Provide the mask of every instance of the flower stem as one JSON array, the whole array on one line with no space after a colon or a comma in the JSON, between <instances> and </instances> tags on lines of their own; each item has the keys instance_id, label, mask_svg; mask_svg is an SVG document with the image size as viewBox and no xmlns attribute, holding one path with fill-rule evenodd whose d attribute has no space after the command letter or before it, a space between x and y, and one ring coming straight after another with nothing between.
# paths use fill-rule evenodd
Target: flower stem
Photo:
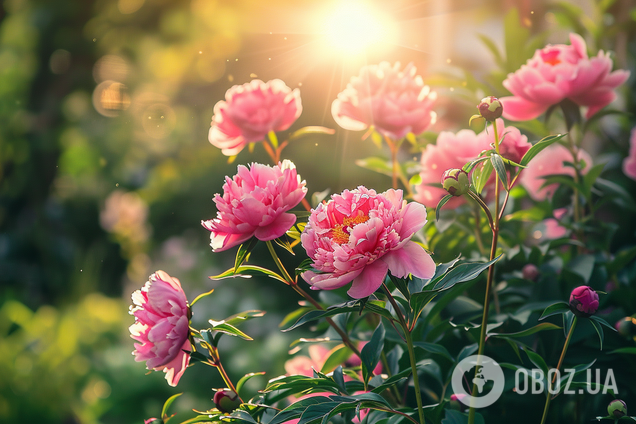
<instances>
[{"instance_id":1,"label":"flower stem","mask_svg":"<svg viewBox=\"0 0 636 424\"><path fill-rule=\"evenodd\" d=\"M490 302L490 293L493 285L495 264L489 265L482 319L478 351L477 355L482 356L485 346L485 340ZM499 179L495 176L495 205L494 222L492 222L492 215L488 209L482 207L485 211L491 223L491 227L493 236L491 245L490 258L491 262L495 258L498 241L499 227ZM495 150L499 155L499 141L496 123L493 124L495 140ZM475 409L472 405L469 410L468 424L474 424L475 420ZM498 299L495 292L494 298L497 311L499 310ZM477 392L477 385L473 382L472 394ZM475 374L476 374L479 367L475 367ZM476 194L475 197L480 198Z\"/></svg>"},{"instance_id":2,"label":"flower stem","mask_svg":"<svg viewBox=\"0 0 636 424\"><path fill-rule=\"evenodd\" d=\"M411 368L413 376L414 388L418 407L419 419L419 424L425 424L422 401L416 362L415 361L415 355L412 335L408 325L395 300L391 294L387 286L383 282L383 287L391 304L393 307L403 329L405 336L408 349Z\"/></svg>"},{"instance_id":3,"label":"flower stem","mask_svg":"<svg viewBox=\"0 0 636 424\"><path fill-rule=\"evenodd\" d=\"M227 386L231 390L238 395L239 395L236 388L229 377L222 364L219 356L218 349L214 348L210 352L212 359L211 365L216 368ZM239 397L240 403L244 403L240 396Z\"/></svg>"},{"instance_id":4,"label":"flower stem","mask_svg":"<svg viewBox=\"0 0 636 424\"><path fill-rule=\"evenodd\" d=\"M271 255L287 283L290 286L299 294L312 304L316 309L323 310L325 309L314 299L300 287L297 284L296 280L292 279L290 275L285 268L277 254L271 241L266 241L266 244ZM326 317L326 320L330 325L338 334L343 342L354 354L360 358L361 354L359 350L352 342L348 336L330 317Z\"/></svg>"},{"instance_id":5,"label":"flower stem","mask_svg":"<svg viewBox=\"0 0 636 424\"><path fill-rule=\"evenodd\" d=\"M552 386L555 383L558 372L562 364L570 342L575 327L577 322L577 317L575 316L567 336L564 345L562 352L557 365L556 371L553 378L551 382L548 382L548 391L545 405L541 422L541 424L544 424L546 420L549 407L552 396L551 394Z\"/></svg>"}]
</instances>

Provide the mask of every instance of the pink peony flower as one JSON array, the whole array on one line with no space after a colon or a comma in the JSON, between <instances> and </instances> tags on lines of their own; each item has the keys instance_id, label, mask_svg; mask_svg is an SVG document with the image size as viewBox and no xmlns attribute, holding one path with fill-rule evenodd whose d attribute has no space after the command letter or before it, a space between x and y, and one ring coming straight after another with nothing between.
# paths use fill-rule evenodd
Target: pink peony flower
<instances>
[{"instance_id":1,"label":"pink peony flower","mask_svg":"<svg viewBox=\"0 0 636 424\"><path fill-rule=\"evenodd\" d=\"M142 289L135 291L132 295L134 306L130 306L130 313L135 316L135 323L131 325L129 329L132 338L141 343L135 343L134 357L137 362L146 361L147 369L162 370L166 373L166 379L170 386L176 386L189 364L190 355L183 350L190 351L189 328L190 312L185 294L178 279L170 276L165 272L160 270L152 274Z\"/></svg>"},{"instance_id":2,"label":"pink peony flower","mask_svg":"<svg viewBox=\"0 0 636 424\"><path fill-rule=\"evenodd\" d=\"M548 218L543 221L545 228L544 234L543 234L546 239L556 239L564 237L567 233L567 229L565 227L561 226L558 220L553 218Z\"/></svg>"},{"instance_id":3,"label":"pink peony flower","mask_svg":"<svg viewBox=\"0 0 636 424\"><path fill-rule=\"evenodd\" d=\"M226 92L225 101L219 101L215 106L209 136L209 140L212 145L221 149L224 155L231 156L238 154L247 143L260 141L264 140L270 131L283 131L289 128L301 114L302 108L299 89L292 90L277 78L266 83L260 80L253 80L249 83L234 86Z\"/></svg>"},{"instance_id":4,"label":"pink peony flower","mask_svg":"<svg viewBox=\"0 0 636 424\"><path fill-rule=\"evenodd\" d=\"M285 370L288 375L301 375L309 377L313 376L313 370L320 371L328 358L330 350L325 346L317 344L313 344L308 347L309 356L297 355L285 362Z\"/></svg>"},{"instance_id":5,"label":"pink peony flower","mask_svg":"<svg viewBox=\"0 0 636 424\"><path fill-rule=\"evenodd\" d=\"M435 145L431 144L427 145L421 157L421 169L420 176L423 182L416 187L414 200L430 205L435 205L448 193L443 188L430 185L439 183L445 171L452 168L461 168L469 161L477 158L482 151L492 149L491 143L495 142L492 127L477 134L470 130L461 130L456 134L449 132L440 132ZM518 163L531 146L526 137L516 127L505 127L502 119L496 121L499 136L504 137L500 145L500 153L506 158ZM464 202L463 198L455 197L446 204L450 207L455 207Z\"/></svg>"},{"instance_id":6,"label":"pink peony flower","mask_svg":"<svg viewBox=\"0 0 636 424\"><path fill-rule=\"evenodd\" d=\"M598 310L599 304L599 294L589 286L579 286L572 291L569 302L570 308L575 315L584 317L588 317L594 314Z\"/></svg>"},{"instance_id":7,"label":"pink peony flower","mask_svg":"<svg viewBox=\"0 0 636 424\"><path fill-rule=\"evenodd\" d=\"M631 130L629 156L623 160L623 171L625 175L636 181L636 127Z\"/></svg>"},{"instance_id":8,"label":"pink peony flower","mask_svg":"<svg viewBox=\"0 0 636 424\"><path fill-rule=\"evenodd\" d=\"M545 181L544 176L555 174L563 174L573 176L575 173L574 168L564 165L564 162L572 162L573 158L571 152L564 146L555 143L537 154L522 173L520 177L520 182L526 189L532 198L539 201L551 198L558 186L557 184L551 184L545 187L541 188ZM592 160L589 154L583 150L579 150L579 159L585 162L585 167L584 172L590 167Z\"/></svg>"},{"instance_id":9,"label":"pink peony flower","mask_svg":"<svg viewBox=\"0 0 636 424\"><path fill-rule=\"evenodd\" d=\"M428 278L433 277L436 267L432 259L421 246L409 239L426 224L426 208L418 203L407 203L402 197L402 191L391 189L381 194L361 186L352 191L346 190L341 194L332 196L330 201L321 204L312 211L309 221L301 236L302 245L313 262L314 271L306 271L301 276L315 289L335 289L354 281L348 293L353 298L363 298L369 296L380 287L388 271L397 277L405 277L410 273L417 277Z\"/></svg>"},{"instance_id":10,"label":"pink peony flower","mask_svg":"<svg viewBox=\"0 0 636 424\"><path fill-rule=\"evenodd\" d=\"M378 65L367 65L362 68L358 76L352 77L345 90L340 93L332 105L332 114L336 122L344 129L355 131L363 130L373 125L377 131L383 135L395 140L400 139L410 132L417 135L424 131L436 121L436 113L430 110L437 96L435 92L431 92L429 87L424 85L421 76L417 75L415 66L410 62L401 72L399 61L392 66L387 62L382 62Z\"/></svg>"},{"instance_id":11,"label":"pink peony flower","mask_svg":"<svg viewBox=\"0 0 636 424\"><path fill-rule=\"evenodd\" d=\"M273 240L281 236L294 225L296 218L293 214L285 213L297 205L304 197L307 191L305 184L297 173L295 166L291 161L286 160L272 167L254 162L249 169L242 165L238 165L238 173L231 179L227 176L223 189L223 196L216 194L214 200L218 209L217 218L201 222L203 226L211 232L211 244L213 251L223 251L240 244L254 236L263 241Z\"/></svg>"},{"instance_id":12,"label":"pink peony flower","mask_svg":"<svg viewBox=\"0 0 636 424\"><path fill-rule=\"evenodd\" d=\"M551 106L559 103L566 98L578 105L588 107L586 117L589 118L614 100L615 94L613 90L625 82L630 75L629 71L621 70L611 72L612 64L609 54L599 51L596 57L588 58L585 41L579 34L570 34L571 45L549 45L535 52L534 56L516 72L509 74L503 84L514 96L501 98L504 108L503 116L508 119L519 121L534 119L543 113Z\"/></svg>"}]
</instances>

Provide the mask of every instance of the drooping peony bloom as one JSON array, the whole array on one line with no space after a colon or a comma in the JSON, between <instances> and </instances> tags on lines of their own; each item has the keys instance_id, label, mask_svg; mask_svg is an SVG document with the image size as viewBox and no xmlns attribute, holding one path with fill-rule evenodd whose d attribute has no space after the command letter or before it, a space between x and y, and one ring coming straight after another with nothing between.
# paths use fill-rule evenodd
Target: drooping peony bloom
<instances>
[{"instance_id":1,"label":"drooping peony bloom","mask_svg":"<svg viewBox=\"0 0 636 424\"><path fill-rule=\"evenodd\" d=\"M571 45L549 45L542 49L537 50L532 58L516 72L509 74L503 84L514 96L500 98L504 106L503 116L508 119L519 121L534 119L546 111L551 106L559 103L566 98L578 105L588 107L586 117L589 118L613 101L615 97L614 89L624 83L630 75L629 71L619 70L612 72L612 61L608 54L601 50L595 57L588 58L585 40L578 34L570 34Z\"/></svg>"},{"instance_id":2,"label":"drooping peony bloom","mask_svg":"<svg viewBox=\"0 0 636 424\"><path fill-rule=\"evenodd\" d=\"M636 181L636 127L631 130L629 156L623 160L623 171L625 175Z\"/></svg>"},{"instance_id":3,"label":"drooping peony bloom","mask_svg":"<svg viewBox=\"0 0 636 424\"><path fill-rule=\"evenodd\" d=\"M301 114L302 108L299 89L292 90L277 78L266 83L260 80L253 80L249 83L234 86L226 92L225 101L219 101L215 106L209 136L209 140L212 145L221 149L224 155L231 156L238 154L249 142L263 141L270 131L283 131L289 128Z\"/></svg>"},{"instance_id":4,"label":"drooping peony bloom","mask_svg":"<svg viewBox=\"0 0 636 424\"><path fill-rule=\"evenodd\" d=\"M575 315L583 317L588 317L594 314L598 310L599 304L599 295L595 290L588 286L579 286L572 291L569 302L570 308Z\"/></svg>"},{"instance_id":5,"label":"drooping peony bloom","mask_svg":"<svg viewBox=\"0 0 636 424\"><path fill-rule=\"evenodd\" d=\"M263 241L273 240L281 236L295 224L296 216L286 212L296 206L304 197L307 191L305 184L297 173L295 166L291 161L286 160L272 167L254 162L249 168L239 165L237 174L231 179L227 176L223 189L223 196L216 194L214 200L218 210L217 218L201 222L203 226L211 232L211 246L214 252L226 250L240 244L254 236Z\"/></svg>"},{"instance_id":6,"label":"drooping peony bloom","mask_svg":"<svg viewBox=\"0 0 636 424\"><path fill-rule=\"evenodd\" d=\"M435 145L431 144L427 145L421 157L421 168L420 175L422 183L416 187L414 200L430 205L435 205L448 193L441 187L434 186L430 184L439 184L445 171L454 168L461 168L465 163L477 158L482 151L492 149L491 144L495 141L492 128L477 134L470 130L461 130L457 133L441 132L438 137ZM504 139L500 144L500 153L504 157L518 163L531 146L526 137L516 127L504 127L503 120L499 119L496 122L498 133ZM465 201L462 197L455 197L446 204L450 207L455 207ZM494 177L490 178L494 181Z\"/></svg>"},{"instance_id":7,"label":"drooping peony bloom","mask_svg":"<svg viewBox=\"0 0 636 424\"><path fill-rule=\"evenodd\" d=\"M387 62L382 62L378 65L367 65L362 68L359 75L352 77L345 90L338 94L337 98L332 104L332 114L336 122L344 129L355 131L363 130L373 125L378 132L394 140L400 139L410 132L416 135L421 133L436 121L436 113L430 110L437 96L435 92L431 92L429 87L424 85L421 76L417 75L415 66L410 62L401 72L399 61L392 66Z\"/></svg>"},{"instance_id":8,"label":"drooping peony bloom","mask_svg":"<svg viewBox=\"0 0 636 424\"><path fill-rule=\"evenodd\" d=\"M145 361L147 368L165 372L169 386L176 386L189 364L190 355L183 350L190 351L189 330L190 311L185 294L178 279L170 276L165 272L160 270L152 274L142 289L134 292L132 298L134 305L130 307L130 313L135 316L135 323L130 326L131 337L141 343L135 343L135 349L134 353L136 362Z\"/></svg>"},{"instance_id":9,"label":"drooping peony bloom","mask_svg":"<svg viewBox=\"0 0 636 424\"><path fill-rule=\"evenodd\" d=\"M402 191L392 189L380 194L361 186L352 191L346 190L340 194L332 195L330 201L319 205L312 212L308 223L301 236L302 245L313 262L314 271L306 271L301 276L315 289L335 289L354 281L348 293L353 298L363 298L369 296L380 287L388 271L397 277L405 277L410 273L417 277L428 278L433 277L435 270L435 264L432 259L420 245L410 240L414 233L420 230L426 222L426 208L417 202L407 203L402 197Z\"/></svg>"},{"instance_id":10,"label":"drooping peony bloom","mask_svg":"<svg viewBox=\"0 0 636 424\"><path fill-rule=\"evenodd\" d=\"M551 198L559 184L551 184L545 187L541 188L545 181L544 176L555 174L563 174L573 176L575 173L574 168L564 165L564 162L572 162L573 158L572 154L566 147L555 143L542 151L533 158L529 165L522 173L520 177L520 182L526 189L532 198L539 201ZM585 161L584 173L591 165L592 159L588 153L580 149L578 159Z\"/></svg>"}]
</instances>

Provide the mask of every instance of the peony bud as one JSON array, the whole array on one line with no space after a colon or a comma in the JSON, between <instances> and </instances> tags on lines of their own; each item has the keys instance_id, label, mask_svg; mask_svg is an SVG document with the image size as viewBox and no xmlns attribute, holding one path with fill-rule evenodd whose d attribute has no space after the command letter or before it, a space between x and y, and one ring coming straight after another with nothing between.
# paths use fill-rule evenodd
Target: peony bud
<instances>
[{"instance_id":1,"label":"peony bud","mask_svg":"<svg viewBox=\"0 0 636 424\"><path fill-rule=\"evenodd\" d=\"M450 194L454 196L460 196L468 192L470 186L468 178L468 174L462 169L455 168L453 169L448 169L443 173L441 182L444 189Z\"/></svg>"},{"instance_id":2,"label":"peony bud","mask_svg":"<svg viewBox=\"0 0 636 424\"><path fill-rule=\"evenodd\" d=\"M488 96L490 97L483 98L477 107L479 111L480 115L488 121L494 121L498 118L502 116L503 106L499 99L493 96Z\"/></svg>"},{"instance_id":3,"label":"peony bud","mask_svg":"<svg viewBox=\"0 0 636 424\"><path fill-rule=\"evenodd\" d=\"M599 296L590 286L579 286L572 291L569 302L571 311L577 316L582 317L588 317L594 314L597 310L599 306Z\"/></svg>"},{"instance_id":4,"label":"peony bud","mask_svg":"<svg viewBox=\"0 0 636 424\"><path fill-rule=\"evenodd\" d=\"M617 419L627 415L627 407L624 401L619 399L615 399L609 403L607 410L608 410L608 414L612 417Z\"/></svg>"},{"instance_id":5,"label":"peony bud","mask_svg":"<svg viewBox=\"0 0 636 424\"><path fill-rule=\"evenodd\" d=\"M241 405L241 401L238 395L233 391L228 389L217 390L214 396L213 400L218 410L224 413L230 413L236 409Z\"/></svg>"},{"instance_id":6,"label":"peony bud","mask_svg":"<svg viewBox=\"0 0 636 424\"><path fill-rule=\"evenodd\" d=\"M631 337L636 334L636 319L630 317L626 317L616 322L615 328L621 336L627 337Z\"/></svg>"},{"instance_id":7,"label":"peony bud","mask_svg":"<svg viewBox=\"0 0 636 424\"><path fill-rule=\"evenodd\" d=\"M522 269L522 277L525 279L532 281L536 281L538 277L540 274L540 272L536 265L532 264L526 264Z\"/></svg>"}]
</instances>

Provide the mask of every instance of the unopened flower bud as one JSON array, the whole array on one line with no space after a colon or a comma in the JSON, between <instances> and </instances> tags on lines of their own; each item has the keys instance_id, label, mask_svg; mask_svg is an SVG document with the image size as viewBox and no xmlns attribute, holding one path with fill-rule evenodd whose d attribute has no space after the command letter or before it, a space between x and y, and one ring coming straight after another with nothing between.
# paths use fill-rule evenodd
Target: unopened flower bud
<instances>
[{"instance_id":1,"label":"unopened flower bud","mask_svg":"<svg viewBox=\"0 0 636 424\"><path fill-rule=\"evenodd\" d=\"M461 400L465 398L468 395L462 394L452 394L450 398L450 405L451 409L461 411L463 412L466 408L466 405L463 404Z\"/></svg>"},{"instance_id":2,"label":"unopened flower bud","mask_svg":"<svg viewBox=\"0 0 636 424\"><path fill-rule=\"evenodd\" d=\"M609 403L607 410L608 410L608 414L612 417L617 419L627 415L627 407L624 401L619 399L615 399Z\"/></svg>"},{"instance_id":3,"label":"unopened flower bud","mask_svg":"<svg viewBox=\"0 0 636 424\"><path fill-rule=\"evenodd\" d=\"M536 280L540 274L540 272L536 265L532 264L526 264L522 269L522 277L525 279L532 281L536 281Z\"/></svg>"},{"instance_id":4,"label":"unopened flower bud","mask_svg":"<svg viewBox=\"0 0 636 424\"><path fill-rule=\"evenodd\" d=\"M636 319L630 317L626 317L616 322L615 327L618 332L621 336L627 337L631 337L636 334Z\"/></svg>"},{"instance_id":5,"label":"unopened flower bud","mask_svg":"<svg viewBox=\"0 0 636 424\"><path fill-rule=\"evenodd\" d=\"M597 310L599 306L599 296L590 286L579 286L572 291L569 303L571 311L577 316L582 317L588 317L594 314Z\"/></svg>"},{"instance_id":6,"label":"unopened flower bud","mask_svg":"<svg viewBox=\"0 0 636 424\"><path fill-rule=\"evenodd\" d=\"M454 196L460 196L468 192L470 186L468 178L468 174L462 169L455 168L453 169L446 170L443 174L441 182L444 189L450 194Z\"/></svg>"},{"instance_id":7,"label":"unopened flower bud","mask_svg":"<svg viewBox=\"0 0 636 424\"><path fill-rule=\"evenodd\" d=\"M223 389L217 391L214 396L213 400L218 410L224 413L229 413L233 411L239 407L241 403L239 396L233 391L229 389Z\"/></svg>"},{"instance_id":8,"label":"unopened flower bud","mask_svg":"<svg viewBox=\"0 0 636 424\"><path fill-rule=\"evenodd\" d=\"M479 111L480 115L488 121L494 121L498 118L502 116L503 106L499 99L493 96L489 96L482 99L477 107Z\"/></svg>"}]
</instances>

